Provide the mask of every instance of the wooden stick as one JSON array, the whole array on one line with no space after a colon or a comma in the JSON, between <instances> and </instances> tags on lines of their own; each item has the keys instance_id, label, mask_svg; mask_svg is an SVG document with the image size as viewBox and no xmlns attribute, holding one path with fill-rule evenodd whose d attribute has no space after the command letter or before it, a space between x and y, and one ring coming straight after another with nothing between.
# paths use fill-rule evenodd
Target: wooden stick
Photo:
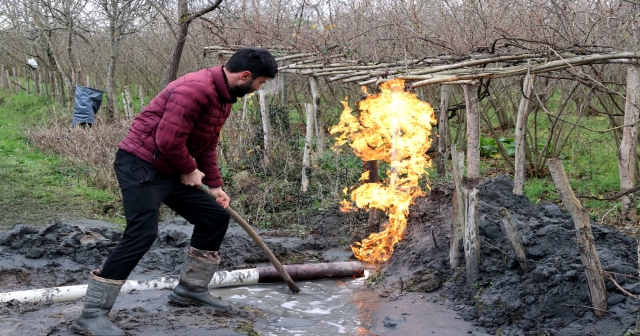
<instances>
[{"instance_id":1,"label":"wooden stick","mask_svg":"<svg viewBox=\"0 0 640 336\"><path fill-rule=\"evenodd\" d=\"M509 212L506 208L501 208L500 211L502 215L502 222L508 239L511 243L513 247L515 252L516 258L526 274L529 272L527 265L525 252L521 238L515 226L515 224Z\"/></svg>"},{"instance_id":2,"label":"wooden stick","mask_svg":"<svg viewBox=\"0 0 640 336\"><path fill-rule=\"evenodd\" d=\"M596 251L594 239L591 229L589 215L587 210L575 196L570 186L561 160L556 158L547 160L547 164L555 186L562 199L564 205L571 215L576 229L577 242L578 248L585 270L589 292L593 306L599 309L594 312L599 318L605 315L599 310L607 310L607 293L600 261Z\"/></svg>"},{"instance_id":3,"label":"wooden stick","mask_svg":"<svg viewBox=\"0 0 640 336\"><path fill-rule=\"evenodd\" d=\"M293 281L289 275L284 269L281 264L272 252L261 239L257 234L245 220L230 207L227 207L226 210L230 215L249 235L264 253L287 284L290 290L295 293L301 292L299 288ZM219 195L214 194L212 190L207 186L203 184L200 189L215 199L217 199Z\"/></svg>"}]
</instances>

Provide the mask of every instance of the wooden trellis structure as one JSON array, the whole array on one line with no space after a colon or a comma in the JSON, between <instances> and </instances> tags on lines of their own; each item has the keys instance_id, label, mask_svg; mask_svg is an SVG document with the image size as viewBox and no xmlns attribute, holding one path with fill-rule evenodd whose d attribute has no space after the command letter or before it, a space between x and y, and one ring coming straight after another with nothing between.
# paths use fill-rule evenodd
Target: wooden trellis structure
<instances>
[{"instance_id":1,"label":"wooden trellis structure","mask_svg":"<svg viewBox=\"0 0 640 336\"><path fill-rule=\"evenodd\" d=\"M625 191L631 191L636 178L634 165L640 118L640 62L640 52L625 51L615 52L579 50L543 53L479 53L460 58L448 56L427 57L419 59L390 62L366 63L340 55L295 52L281 48L270 48L279 63L279 72L308 76L314 103L307 107L307 132L311 131L310 123L315 123L317 131L321 130L318 119L320 109L317 97L317 79L323 76L327 82L352 83L363 86L399 78L409 82L408 89L435 84L460 85L464 87L467 118L467 179L479 178L479 131L478 102L473 87L483 79L500 78L518 76L524 78L523 93L518 110L516 124L515 184L514 193L522 195L525 175L525 131L532 88L536 74L552 72L587 65L613 63L627 65L627 89L622 140L618 154L619 160L621 188ZM458 241L464 237L467 281L473 281L479 272L479 244L477 224L477 189L464 185L462 176L464 169L464 154L454 154L454 174L457 195L454 199L454 215L450 253L450 265L455 268L459 263ZM570 190L561 162L551 159L548 164L557 188L563 197L563 201L573 217L577 228L577 238L583 263L591 270L586 274L595 314L601 316L607 307L603 275L591 232L589 220L584 208ZM440 174L445 169L442 160L448 155L448 130L446 113L441 112L438 129L440 138L446 143L439 143L437 167ZM524 252L510 217L506 211L505 221L509 225L510 240L526 272ZM629 192L621 196L623 215L637 224L634 194ZM205 53L217 54L222 63L225 55L231 54L238 48L206 47ZM448 111L449 90L442 86L440 111ZM307 133L305 157L310 146ZM303 184L308 184L303 167ZM316 110L315 121L310 118Z\"/></svg>"}]
</instances>

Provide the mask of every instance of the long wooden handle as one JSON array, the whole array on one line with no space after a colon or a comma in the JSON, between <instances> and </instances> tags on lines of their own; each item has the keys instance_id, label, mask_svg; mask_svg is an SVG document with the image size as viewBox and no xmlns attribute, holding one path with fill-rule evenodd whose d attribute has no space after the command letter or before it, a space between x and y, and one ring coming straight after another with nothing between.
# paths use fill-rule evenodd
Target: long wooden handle
<instances>
[{"instance_id":1,"label":"long wooden handle","mask_svg":"<svg viewBox=\"0 0 640 336\"><path fill-rule=\"evenodd\" d=\"M278 260L272 252L261 239L258 235L243 218L230 207L229 206L225 209L230 215L250 236L268 258L292 292L297 293L301 290L299 288L294 282ZM200 189L215 199L218 198L208 186L202 185Z\"/></svg>"}]
</instances>

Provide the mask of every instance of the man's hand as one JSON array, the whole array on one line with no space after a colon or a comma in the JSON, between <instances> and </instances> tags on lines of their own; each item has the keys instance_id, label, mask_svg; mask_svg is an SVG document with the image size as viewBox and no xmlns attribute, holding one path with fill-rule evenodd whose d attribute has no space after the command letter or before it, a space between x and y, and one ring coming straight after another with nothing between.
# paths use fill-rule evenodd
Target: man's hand
<instances>
[{"instance_id":1,"label":"man's hand","mask_svg":"<svg viewBox=\"0 0 640 336\"><path fill-rule=\"evenodd\" d=\"M215 187L217 188L212 188L211 191L217 196L216 200L223 208L227 208L230 202L230 198L229 197L222 189L222 187Z\"/></svg>"},{"instance_id":2,"label":"man's hand","mask_svg":"<svg viewBox=\"0 0 640 336\"><path fill-rule=\"evenodd\" d=\"M205 174L200 171L201 170L196 169L190 173L186 174L181 174L180 177L181 183L198 188L200 188L202 184L202 179L204 178Z\"/></svg>"}]
</instances>

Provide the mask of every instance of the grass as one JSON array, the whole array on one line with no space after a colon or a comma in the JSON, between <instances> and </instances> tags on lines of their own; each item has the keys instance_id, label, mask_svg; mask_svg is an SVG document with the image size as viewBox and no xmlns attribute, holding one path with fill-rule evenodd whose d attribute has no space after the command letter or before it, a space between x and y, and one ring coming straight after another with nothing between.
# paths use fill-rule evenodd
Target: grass
<instances>
[{"instance_id":1,"label":"grass","mask_svg":"<svg viewBox=\"0 0 640 336\"><path fill-rule=\"evenodd\" d=\"M25 130L43 123L55 117L55 107L47 98L28 94L8 95L0 92L0 192L3 200L0 204L0 211L3 215L0 219L0 228L7 229L17 224L44 225L58 220L87 219L100 219L104 203L114 202L118 196L111 191L106 191L91 187L81 181L78 174L74 174L74 166L55 156L44 154L34 149L25 135ZM106 219L123 222L115 217Z\"/></svg>"}]
</instances>

